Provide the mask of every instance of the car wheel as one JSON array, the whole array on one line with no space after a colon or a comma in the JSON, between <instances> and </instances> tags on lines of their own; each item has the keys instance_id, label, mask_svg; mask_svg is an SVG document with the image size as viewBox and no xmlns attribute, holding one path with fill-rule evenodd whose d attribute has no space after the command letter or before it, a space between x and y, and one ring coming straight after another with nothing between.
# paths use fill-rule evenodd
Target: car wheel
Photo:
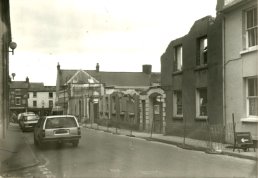
<instances>
[{"instance_id":1,"label":"car wheel","mask_svg":"<svg viewBox=\"0 0 258 178\"><path fill-rule=\"evenodd\" d=\"M79 141L77 140L72 142L73 146L74 147L78 147Z\"/></svg>"}]
</instances>

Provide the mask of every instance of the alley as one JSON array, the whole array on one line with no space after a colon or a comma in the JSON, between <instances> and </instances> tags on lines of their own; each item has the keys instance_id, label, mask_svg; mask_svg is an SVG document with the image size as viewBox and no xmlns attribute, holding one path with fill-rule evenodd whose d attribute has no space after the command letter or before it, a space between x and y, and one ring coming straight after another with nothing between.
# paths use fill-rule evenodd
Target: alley
<instances>
[{"instance_id":1,"label":"alley","mask_svg":"<svg viewBox=\"0 0 258 178\"><path fill-rule=\"evenodd\" d=\"M170 145L154 142L152 142L137 138L133 138L122 135L116 135L100 131L83 128L82 133L82 138L78 148L74 148L68 144L59 147L55 145L48 145L45 149L41 150L37 148L33 145L33 136L32 132L27 132L23 133L40 162L40 164L32 168L29 168L9 175L14 175L18 176L18 172L24 176L49 177L211 177L255 177L255 161L231 157L223 155L218 155L206 154L202 152L186 150Z\"/></svg>"}]
</instances>

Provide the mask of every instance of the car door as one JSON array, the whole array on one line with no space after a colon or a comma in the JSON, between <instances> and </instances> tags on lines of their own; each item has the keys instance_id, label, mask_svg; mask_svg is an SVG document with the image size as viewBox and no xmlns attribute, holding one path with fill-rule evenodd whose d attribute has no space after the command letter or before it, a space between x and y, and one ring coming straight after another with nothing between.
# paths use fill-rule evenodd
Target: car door
<instances>
[{"instance_id":1,"label":"car door","mask_svg":"<svg viewBox=\"0 0 258 178\"><path fill-rule=\"evenodd\" d=\"M39 135L42 129L43 129L43 125L44 121L45 118L41 117L38 121L36 125L35 124L34 133L35 138L37 138L38 140L39 136Z\"/></svg>"}]
</instances>

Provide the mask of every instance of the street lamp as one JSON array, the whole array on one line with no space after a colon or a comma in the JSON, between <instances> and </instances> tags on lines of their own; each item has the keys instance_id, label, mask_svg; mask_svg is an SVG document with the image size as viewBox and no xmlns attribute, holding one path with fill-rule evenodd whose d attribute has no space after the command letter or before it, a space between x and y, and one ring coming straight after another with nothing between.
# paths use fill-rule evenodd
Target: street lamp
<instances>
[{"instance_id":1,"label":"street lamp","mask_svg":"<svg viewBox=\"0 0 258 178\"><path fill-rule=\"evenodd\" d=\"M9 44L9 48L11 48L11 51L8 52L12 52L12 55L14 55L14 49L16 49L17 45L15 42L10 42Z\"/></svg>"}]
</instances>

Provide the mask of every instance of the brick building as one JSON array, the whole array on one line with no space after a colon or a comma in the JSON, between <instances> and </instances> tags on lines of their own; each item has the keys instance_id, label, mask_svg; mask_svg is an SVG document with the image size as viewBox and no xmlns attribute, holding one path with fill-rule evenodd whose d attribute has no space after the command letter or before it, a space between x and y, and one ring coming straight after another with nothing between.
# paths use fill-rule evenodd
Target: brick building
<instances>
[{"instance_id":1,"label":"brick building","mask_svg":"<svg viewBox=\"0 0 258 178\"><path fill-rule=\"evenodd\" d=\"M182 136L199 139L207 139L207 128L215 126L223 130L223 88L222 84L223 79L221 37L221 18L214 18L210 16L207 16L194 22L188 34L171 42L164 53L161 58L161 85L166 94L166 134Z\"/></svg>"}]
</instances>

